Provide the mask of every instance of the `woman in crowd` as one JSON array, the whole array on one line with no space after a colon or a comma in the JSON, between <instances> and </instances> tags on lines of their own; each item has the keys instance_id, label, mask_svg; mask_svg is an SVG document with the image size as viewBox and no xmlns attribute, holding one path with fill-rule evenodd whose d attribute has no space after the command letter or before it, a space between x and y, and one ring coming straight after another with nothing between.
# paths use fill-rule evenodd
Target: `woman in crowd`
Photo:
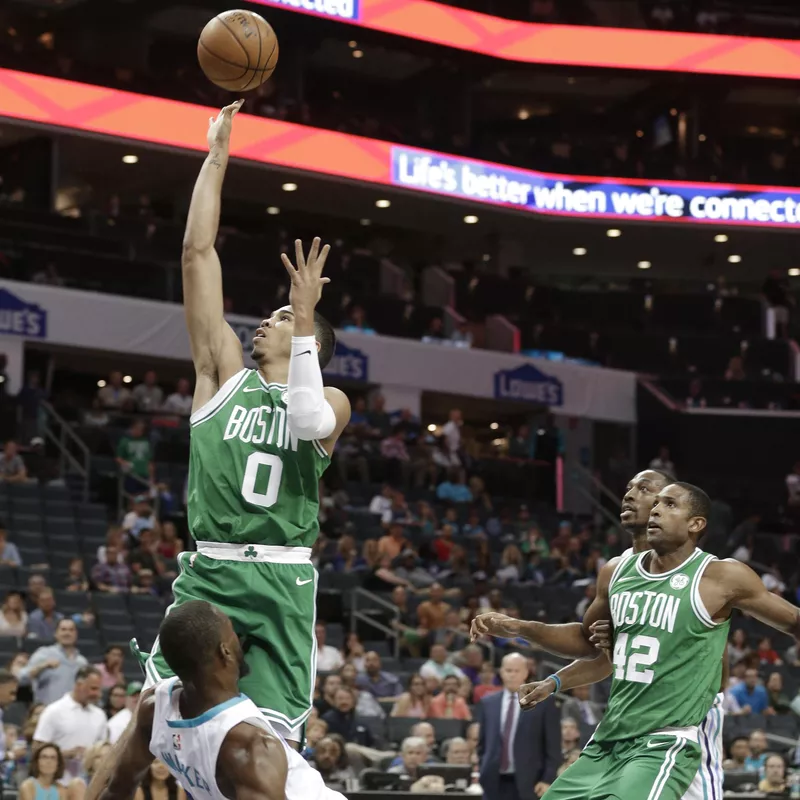
<instances>
[{"instance_id":1,"label":"woman in crowd","mask_svg":"<svg viewBox=\"0 0 800 800\"><path fill-rule=\"evenodd\" d=\"M368 569L374 570L378 568L380 561L380 557L378 549L378 540L373 538L374 539L366 539L362 548L362 557Z\"/></svg>"},{"instance_id":2,"label":"woman in crowd","mask_svg":"<svg viewBox=\"0 0 800 800\"><path fill-rule=\"evenodd\" d=\"M739 628L734 630L730 638L728 646L728 651L729 663L732 666L741 661L753 651L748 645L747 636L743 628Z\"/></svg>"},{"instance_id":3,"label":"woman in crowd","mask_svg":"<svg viewBox=\"0 0 800 800\"><path fill-rule=\"evenodd\" d=\"M490 661L485 661L480 668L478 676L478 682L473 691L473 702L476 704L480 702L483 697L501 690L502 686L498 685L496 675L495 669Z\"/></svg>"},{"instance_id":4,"label":"woman in crowd","mask_svg":"<svg viewBox=\"0 0 800 800\"><path fill-rule=\"evenodd\" d=\"M111 687L108 693L104 709L108 719L110 719L122 710L125 706L127 696L125 684L121 683Z\"/></svg>"},{"instance_id":5,"label":"woman in crowd","mask_svg":"<svg viewBox=\"0 0 800 800\"><path fill-rule=\"evenodd\" d=\"M118 645L111 645L106 648L102 663L95 665L101 675L101 684L104 689L110 689L120 684L124 685L126 683L123 670L124 654L123 648Z\"/></svg>"},{"instance_id":6,"label":"woman in crowd","mask_svg":"<svg viewBox=\"0 0 800 800\"><path fill-rule=\"evenodd\" d=\"M534 523L522 538L520 547L522 552L527 555L536 552L543 558L549 557L550 553L550 549L548 544L538 525Z\"/></svg>"},{"instance_id":7,"label":"woman in crowd","mask_svg":"<svg viewBox=\"0 0 800 800\"><path fill-rule=\"evenodd\" d=\"M169 560L173 560L177 559L178 554L183 551L184 545L183 540L177 536L177 529L174 523L167 521L162 524L160 538L157 547L158 554L163 558Z\"/></svg>"},{"instance_id":8,"label":"woman in crowd","mask_svg":"<svg viewBox=\"0 0 800 800\"><path fill-rule=\"evenodd\" d=\"M333 569L337 572L344 573L349 572L366 567L366 562L358 553L354 537L347 535L343 535L338 542L337 553L331 561Z\"/></svg>"},{"instance_id":9,"label":"woman in crowd","mask_svg":"<svg viewBox=\"0 0 800 800\"><path fill-rule=\"evenodd\" d=\"M362 690L356 686L356 680L358 673L357 669L353 663L345 663L343 667L338 671L341 678L342 685L350 689L356 699L355 713L357 717L386 717L385 712L374 695L367 691Z\"/></svg>"},{"instance_id":10,"label":"woman in crowd","mask_svg":"<svg viewBox=\"0 0 800 800\"><path fill-rule=\"evenodd\" d=\"M89 591L89 586L88 576L85 573L83 561L81 557L75 557L70 560L66 582L66 591L79 593Z\"/></svg>"},{"instance_id":11,"label":"woman in crowd","mask_svg":"<svg viewBox=\"0 0 800 800\"><path fill-rule=\"evenodd\" d=\"M83 758L82 764L83 776L75 778L70 782L67 788L67 800L84 800L86 790L93 777L106 755L111 750L111 745L107 742L97 742L86 749Z\"/></svg>"},{"instance_id":12,"label":"woman in crowd","mask_svg":"<svg viewBox=\"0 0 800 800\"><path fill-rule=\"evenodd\" d=\"M397 700L391 712L391 717L404 717L427 718L429 712L432 695L428 690L424 679L416 672L409 678L408 689Z\"/></svg>"},{"instance_id":13,"label":"woman in crowd","mask_svg":"<svg viewBox=\"0 0 800 800\"><path fill-rule=\"evenodd\" d=\"M25 610L22 594L18 591L14 590L10 590L6 595L5 599L0 609L0 636L12 636L21 637L25 636L28 616Z\"/></svg>"},{"instance_id":14,"label":"woman in crowd","mask_svg":"<svg viewBox=\"0 0 800 800\"><path fill-rule=\"evenodd\" d=\"M354 632L350 632L347 636L345 641L344 650L345 661L354 665L359 673L364 671L364 665L365 649L363 644L360 640L358 634Z\"/></svg>"},{"instance_id":15,"label":"woman in crowd","mask_svg":"<svg viewBox=\"0 0 800 800\"><path fill-rule=\"evenodd\" d=\"M111 526L108 530L106 536L106 543L97 548L97 562L101 564L106 563L106 547L111 546L116 547L118 552L118 563L126 563L128 554L127 549L128 538L122 528L118 526Z\"/></svg>"},{"instance_id":16,"label":"woman in crowd","mask_svg":"<svg viewBox=\"0 0 800 800\"><path fill-rule=\"evenodd\" d=\"M56 745L48 743L43 745L34 753L29 770L29 777L23 781L19 789L19 800L65 800L67 791L56 782L64 775L65 761L60 749Z\"/></svg>"},{"instance_id":17,"label":"woman in crowd","mask_svg":"<svg viewBox=\"0 0 800 800\"><path fill-rule=\"evenodd\" d=\"M152 762L146 777L137 789L133 800L186 800L186 795L182 787L180 787L163 762L157 759Z\"/></svg>"},{"instance_id":18,"label":"woman in crowd","mask_svg":"<svg viewBox=\"0 0 800 800\"><path fill-rule=\"evenodd\" d=\"M22 726L22 735L30 747L33 741L33 736L40 717L46 705L39 702L39 704L34 704L29 707L28 714Z\"/></svg>"},{"instance_id":19,"label":"woman in crowd","mask_svg":"<svg viewBox=\"0 0 800 800\"><path fill-rule=\"evenodd\" d=\"M523 559L522 554L519 548L513 544L509 544L504 549L501 558L501 565L496 574L496 579L501 583L514 583L519 582L525 565Z\"/></svg>"}]
</instances>

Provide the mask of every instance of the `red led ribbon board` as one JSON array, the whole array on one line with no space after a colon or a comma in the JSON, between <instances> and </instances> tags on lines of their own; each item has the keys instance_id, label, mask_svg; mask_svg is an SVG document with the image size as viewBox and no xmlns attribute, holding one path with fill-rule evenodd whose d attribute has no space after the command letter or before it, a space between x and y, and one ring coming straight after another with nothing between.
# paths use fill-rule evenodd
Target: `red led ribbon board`
<instances>
[{"instance_id":1,"label":"red led ribbon board","mask_svg":"<svg viewBox=\"0 0 800 800\"><path fill-rule=\"evenodd\" d=\"M509 20L424 0L355 0L356 12L351 19L294 7L278 0L253 0L263 5L306 14L511 61L575 66L794 79L800 78L800 41L614 28L538 24Z\"/></svg>"}]
</instances>

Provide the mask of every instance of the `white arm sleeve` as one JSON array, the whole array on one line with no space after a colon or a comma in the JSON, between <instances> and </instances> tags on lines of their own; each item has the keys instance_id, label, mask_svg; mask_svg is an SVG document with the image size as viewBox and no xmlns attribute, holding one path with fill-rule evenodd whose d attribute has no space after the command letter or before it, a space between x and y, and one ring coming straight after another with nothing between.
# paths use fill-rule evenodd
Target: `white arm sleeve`
<instances>
[{"instance_id":1,"label":"white arm sleeve","mask_svg":"<svg viewBox=\"0 0 800 800\"><path fill-rule=\"evenodd\" d=\"M312 335L307 337L292 337L291 356L288 375L287 408L289 430L301 440L315 440L324 439L332 434L336 426L335 413L329 402L325 399L322 375L318 360L316 341Z\"/></svg>"}]
</instances>

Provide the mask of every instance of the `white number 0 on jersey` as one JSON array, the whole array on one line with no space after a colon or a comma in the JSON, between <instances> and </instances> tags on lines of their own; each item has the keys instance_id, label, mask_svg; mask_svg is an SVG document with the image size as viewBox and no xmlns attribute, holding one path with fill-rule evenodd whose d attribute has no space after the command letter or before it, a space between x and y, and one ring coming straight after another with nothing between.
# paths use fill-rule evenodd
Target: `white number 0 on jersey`
<instances>
[{"instance_id":1,"label":"white number 0 on jersey","mask_svg":"<svg viewBox=\"0 0 800 800\"><path fill-rule=\"evenodd\" d=\"M262 507L270 507L277 502L282 475L283 465L281 459L273 454L254 452L247 459L241 492L243 498L250 503ZM256 492L255 487L259 469L265 465L269 470L266 491L262 492Z\"/></svg>"},{"instance_id":2,"label":"white number 0 on jersey","mask_svg":"<svg viewBox=\"0 0 800 800\"><path fill-rule=\"evenodd\" d=\"M630 655L628 651L629 633L620 633L616 638L613 654L613 661L616 679L646 684L652 683L654 675L653 669L640 669L640 667L649 667L657 661L660 647L660 641L654 637L643 635L637 635L630 641Z\"/></svg>"}]
</instances>

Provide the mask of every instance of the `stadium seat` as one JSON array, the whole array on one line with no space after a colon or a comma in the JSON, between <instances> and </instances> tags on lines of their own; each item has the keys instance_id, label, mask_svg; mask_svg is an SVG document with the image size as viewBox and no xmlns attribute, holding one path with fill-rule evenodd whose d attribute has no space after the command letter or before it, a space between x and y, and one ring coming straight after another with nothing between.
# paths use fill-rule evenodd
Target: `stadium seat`
<instances>
[{"instance_id":1,"label":"stadium seat","mask_svg":"<svg viewBox=\"0 0 800 800\"><path fill-rule=\"evenodd\" d=\"M357 725L362 725L370 731L375 740L374 747L379 747L386 739L386 720L381 717L372 716L366 717L362 716L358 716L355 721Z\"/></svg>"},{"instance_id":2,"label":"stadium seat","mask_svg":"<svg viewBox=\"0 0 800 800\"><path fill-rule=\"evenodd\" d=\"M432 724L437 742L459 736L463 736L466 724L464 720L448 719L431 719L427 720Z\"/></svg>"},{"instance_id":3,"label":"stadium seat","mask_svg":"<svg viewBox=\"0 0 800 800\"><path fill-rule=\"evenodd\" d=\"M766 728L766 717L762 714L749 713L738 716L739 722L740 735L747 736L754 730L760 729L763 730Z\"/></svg>"},{"instance_id":4,"label":"stadium seat","mask_svg":"<svg viewBox=\"0 0 800 800\"><path fill-rule=\"evenodd\" d=\"M386 729L388 741L394 745L399 745L403 739L410 735L411 728L416 724L425 720L420 718L406 717L390 717L386 721L387 725Z\"/></svg>"},{"instance_id":5,"label":"stadium seat","mask_svg":"<svg viewBox=\"0 0 800 800\"><path fill-rule=\"evenodd\" d=\"M798 723L793 711L786 714L779 714L771 715L766 717L766 733L781 736L789 739L796 740L798 735Z\"/></svg>"}]
</instances>

